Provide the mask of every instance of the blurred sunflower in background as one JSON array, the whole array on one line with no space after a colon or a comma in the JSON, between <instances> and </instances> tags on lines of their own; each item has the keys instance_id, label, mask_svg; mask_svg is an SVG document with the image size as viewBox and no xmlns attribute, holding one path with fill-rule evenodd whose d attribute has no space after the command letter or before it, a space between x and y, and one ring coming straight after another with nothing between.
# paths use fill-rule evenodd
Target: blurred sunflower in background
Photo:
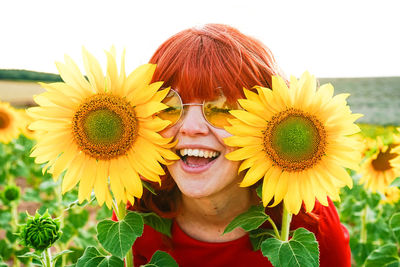
<instances>
[{"instance_id":1,"label":"blurred sunflower in background","mask_svg":"<svg viewBox=\"0 0 400 267\"><path fill-rule=\"evenodd\" d=\"M140 175L151 181L160 182L160 175L166 174L160 164L169 164L173 160L180 159L169 149L174 145L169 138L164 138L158 133L170 123L152 115L168 107L161 102L168 93L169 89L158 91L163 82L150 83L156 66L151 64L142 65L126 77L125 71L124 54L121 61L120 73L118 73L114 47L107 54L107 70L105 76L98 62L87 50L83 48L83 59L86 76L83 76L75 62L69 57L65 55L65 64L57 62L56 65L64 82L41 84L47 91L35 97L35 102L41 106L28 109L28 114L36 120L28 128L41 131L41 135L31 155L37 163L47 163L43 169L49 169L55 180L66 170L61 187L63 193L70 190L79 183L79 202L89 198L93 189L99 205L105 203L111 208L112 202L109 186L117 203L130 201L133 205L134 197L140 198L143 190Z\"/></svg>"},{"instance_id":2,"label":"blurred sunflower in background","mask_svg":"<svg viewBox=\"0 0 400 267\"><path fill-rule=\"evenodd\" d=\"M36 135L37 135L36 131L31 130L29 129L29 125L33 122L33 118L32 118L27 114L26 109L16 109L18 117L19 122L19 126L21 133L30 139L36 139Z\"/></svg>"},{"instance_id":3,"label":"blurred sunflower in background","mask_svg":"<svg viewBox=\"0 0 400 267\"><path fill-rule=\"evenodd\" d=\"M16 110L9 103L0 101L0 142L5 143L9 143L12 139L17 138L20 133L19 125L18 122L17 118L18 118Z\"/></svg>"},{"instance_id":4,"label":"blurred sunflower in background","mask_svg":"<svg viewBox=\"0 0 400 267\"><path fill-rule=\"evenodd\" d=\"M398 170L397 174L400 175L400 135L398 134L396 135L395 134L396 141L398 145L393 148L392 153L396 154L399 156L392 158L394 159L390 159L390 163L397 172ZM398 128L397 129L398 133L399 133L400 133L400 127Z\"/></svg>"},{"instance_id":5,"label":"blurred sunflower in background","mask_svg":"<svg viewBox=\"0 0 400 267\"><path fill-rule=\"evenodd\" d=\"M398 187L394 186L391 186L386 188L384 193L384 197L381 201L381 203L393 204L397 203L400 199L400 190Z\"/></svg>"},{"instance_id":6,"label":"blurred sunflower in background","mask_svg":"<svg viewBox=\"0 0 400 267\"><path fill-rule=\"evenodd\" d=\"M391 161L400 158L400 153L396 151L400 144L400 136L394 134L393 139L390 143L386 144L383 143L382 139L378 136L376 140L376 148L374 153L361 164L360 172L361 176L359 183L362 184L373 192L379 191L380 193L384 194L386 189L394 180L394 179L400 175L400 168L396 167L396 164Z\"/></svg>"},{"instance_id":7,"label":"blurred sunflower in background","mask_svg":"<svg viewBox=\"0 0 400 267\"><path fill-rule=\"evenodd\" d=\"M275 206L283 200L285 207L290 213L297 214L303 202L308 213L314 208L316 199L324 205L328 205L327 196L335 200L339 199L339 189L346 185L352 188L352 179L344 167L357 169L360 161L359 143L356 139L347 137L361 131L354 122L363 115L352 113L346 101L348 94L340 94L333 97L334 89L331 84L325 84L317 88L316 78L305 72L299 80L291 76L290 89L281 77L272 77L272 89L255 87L258 93L244 89L246 99L237 100L245 110L235 110L230 112L236 119L230 119L231 126L224 128L234 136L223 139L227 145L240 148L226 155L229 160L243 160L238 172L248 169L240 186L245 187L253 185L263 177L262 194L262 199L264 206L269 205L273 197L274 201L271 206Z\"/></svg>"}]
</instances>

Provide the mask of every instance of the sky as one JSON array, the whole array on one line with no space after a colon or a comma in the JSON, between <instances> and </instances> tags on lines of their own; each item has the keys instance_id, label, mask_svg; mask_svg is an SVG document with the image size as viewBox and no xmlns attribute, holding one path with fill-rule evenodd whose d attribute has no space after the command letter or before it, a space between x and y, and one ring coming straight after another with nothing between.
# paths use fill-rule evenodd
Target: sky
<instances>
[{"instance_id":1,"label":"sky","mask_svg":"<svg viewBox=\"0 0 400 267\"><path fill-rule=\"evenodd\" d=\"M85 47L96 57L105 68L106 60L104 52L114 45L119 52L126 48L126 68L127 74L140 65L146 63L160 44L175 33L188 28L208 23L218 23L229 24L244 33L260 40L272 51L278 63L287 75L299 76L306 70L318 77L357 77L400 76L400 41L399 37L400 18L397 0L337 0L333 1L315 0L273 0L201 0L193 1L163 0L98 1L80 0L76 1L2 0L0 4L0 69L24 69L44 72L57 73L54 61L63 61L65 53L71 56L82 68L81 48Z\"/></svg>"}]
</instances>

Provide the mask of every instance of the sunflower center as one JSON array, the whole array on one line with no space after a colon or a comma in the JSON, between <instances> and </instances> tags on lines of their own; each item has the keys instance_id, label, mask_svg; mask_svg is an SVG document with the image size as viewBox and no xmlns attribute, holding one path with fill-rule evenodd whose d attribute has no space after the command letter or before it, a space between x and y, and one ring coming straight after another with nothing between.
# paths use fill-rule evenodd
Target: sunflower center
<instances>
[{"instance_id":1,"label":"sunflower center","mask_svg":"<svg viewBox=\"0 0 400 267\"><path fill-rule=\"evenodd\" d=\"M98 143L111 144L117 142L121 138L123 130L123 124L121 118L114 111L106 109L101 109L90 112L85 119L83 123L85 133L89 140L93 143Z\"/></svg>"},{"instance_id":2,"label":"sunflower center","mask_svg":"<svg viewBox=\"0 0 400 267\"><path fill-rule=\"evenodd\" d=\"M267 154L275 164L279 166L286 171L301 171L312 167L321 159L324 154L326 145L326 132L321 122L314 116L300 110L291 108L277 114L269 121L268 126L264 133L264 147Z\"/></svg>"},{"instance_id":3,"label":"sunflower center","mask_svg":"<svg viewBox=\"0 0 400 267\"><path fill-rule=\"evenodd\" d=\"M7 128L10 123L10 119L8 114L3 112L3 111L0 110L0 129L4 129Z\"/></svg>"},{"instance_id":4,"label":"sunflower center","mask_svg":"<svg viewBox=\"0 0 400 267\"><path fill-rule=\"evenodd\" d=\"M97 94L86 99L84 103L80 106L74 116L72 124L74 138L79 148L84 152L92 157L105 160L117 157L125 154L133 144L137 136L138 125L136 115L133 107L123 98L109 94Z\"/></svg>"},{"instance_id":5,"label":"sunflower center","mask_svg":"<svg viewBox=\"0 0 400 267\"><path fill-rule=\"evenodd\" d=\"M379 152L378 155L371 163L374 169L378 171L385 171L391 169L392 167L390 164L390 160L394 159L394 158L399 155L396 153L391 153L391 151L395 146L396 148L397 144L391 144L385 152Z\"/></svg>"}]
</instances>

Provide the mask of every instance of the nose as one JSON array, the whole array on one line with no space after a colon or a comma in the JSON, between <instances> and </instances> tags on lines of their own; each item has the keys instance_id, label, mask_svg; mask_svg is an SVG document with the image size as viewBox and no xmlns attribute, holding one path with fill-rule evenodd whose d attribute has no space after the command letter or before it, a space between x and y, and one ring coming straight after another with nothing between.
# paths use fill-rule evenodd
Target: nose
<instances>
[{"instance_id":1,"label":"nose","mask_svg":"<svg viewBox=\"0 0 400 267\"><path fill-rule=\"evenodd\" d=\"M202 113L202 106L189 106L185 107L183 116L181 124L179 130L180 133L185 134L191 136L202 135L206 135L209 133L209 129L208 124L204 117Z\"/></svg>"}]
</instances>

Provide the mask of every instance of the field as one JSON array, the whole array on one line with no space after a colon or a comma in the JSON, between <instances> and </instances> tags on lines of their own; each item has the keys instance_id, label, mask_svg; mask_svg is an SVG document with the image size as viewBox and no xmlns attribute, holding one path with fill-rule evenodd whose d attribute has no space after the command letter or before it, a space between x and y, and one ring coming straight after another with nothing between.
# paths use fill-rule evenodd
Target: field
<instances>
[{"instance_id":1,"label":"field","mask_svg":"<svg viewBox=\"0 0 400 267\"><path fill-rule=\"evenodd\" d=\"M77 188L61 195L61 179L54 181L50 173L42 171L43 164L36 164L30 154L36 142L34 138L25 133L20 135L7 144L0 142L0 266L32 266L39 263L50 267L43 262L46 250L38 252L24 244L18 234L23 224L37 211L41 214L47 212L54 218L58 218L56 223L63 234L51 231L51 235L60 235L48 251L53 255L53 266L84 266L76 263L81 259L89 256L83 253L87 247L97 248L95 254L111 266L121 266L121 259L111 255L109 249L98 235L99 222L111 217L112 211L104 205L100 208L92 195L91 201L77 202L78 192ZM400 194L398 190L400 178L391 180L391 189L398 189L395 193L371 189L360 183L362 176L361 172L347 169L355 185L351 189L346 187L341 190L341 201L335 202L341 221L349 231L352 254L352 265L369 267L382 266L400 266L400 259L398 249L400 245ZM372 157L379 158L390 148L400 145L400 136L398 141L395 136L400 134L396 129L400 124L400 77L373 77L369 78L319 78L320 84L331 82L335 88L335 94L350 93L348 100L352 112L365 114L358 122L362 132L358 137L366 146L358 148L363 155L362 164ZM14 106L22 109L33 104L32 96L43 91L36 83L35 76L28 72L23 73L23 78L0 70L0 101L10 102ZM157 217L144 217L145 222L164 229L169 225ZM46 75L39 78L43 81L58 80L53 74L46 80ZM377 137L381 138L385 150L376 142Z\"/></svg>"}]
</instances>

